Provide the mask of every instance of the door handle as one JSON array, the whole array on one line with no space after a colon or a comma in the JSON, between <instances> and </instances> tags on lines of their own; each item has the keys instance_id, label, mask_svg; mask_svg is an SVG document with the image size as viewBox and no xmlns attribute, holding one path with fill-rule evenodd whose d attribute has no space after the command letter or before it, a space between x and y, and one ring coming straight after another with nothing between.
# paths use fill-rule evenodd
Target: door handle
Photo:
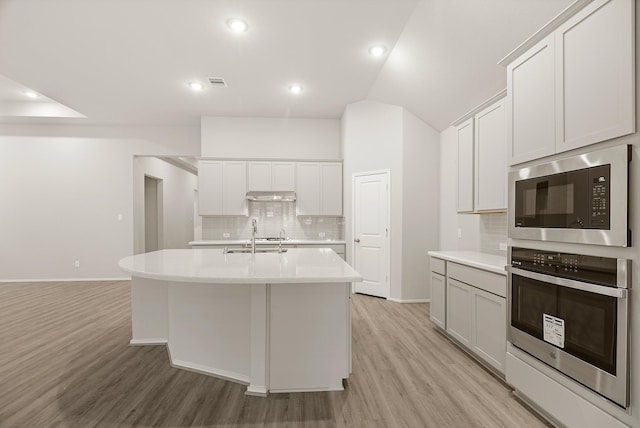
<instances>
[{"instance_id":1,"label":"door handle","mask_svg":"<svg viewBox=\"0 0 640 428\"><path fill-rule=\"evenodd\" d=\"M359 243L360 241L360 239L359 238L355 238L354 241L354 242Z\"/></svg>"}]
</instances>

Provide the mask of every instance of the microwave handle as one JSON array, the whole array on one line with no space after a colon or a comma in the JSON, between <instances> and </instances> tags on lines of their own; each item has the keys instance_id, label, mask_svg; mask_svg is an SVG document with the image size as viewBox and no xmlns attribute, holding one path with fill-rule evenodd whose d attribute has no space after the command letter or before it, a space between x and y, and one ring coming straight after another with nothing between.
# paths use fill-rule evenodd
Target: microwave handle
<instances>
[{"instance_id":1,"label":"microwave handle","mask_svg":"<svg viewBox=\"0 0 640 428\"><path fill-rule=\"evenodd\" d=\"M604 286L578 281L529 271L514 267L508 265L507 270L510 275L516 275L536 280L583 291L599 294L621 299L628 297L628 290L624 289Z\"/></svg>"}]
</instances>

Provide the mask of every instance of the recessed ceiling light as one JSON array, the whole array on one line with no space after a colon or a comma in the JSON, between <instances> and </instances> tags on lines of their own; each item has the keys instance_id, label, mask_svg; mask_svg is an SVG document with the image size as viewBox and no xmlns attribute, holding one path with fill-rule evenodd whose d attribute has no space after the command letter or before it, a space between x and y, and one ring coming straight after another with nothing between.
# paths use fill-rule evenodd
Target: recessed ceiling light
<instances>
[{"instance_id":1,"label":"recessed ceiling light","mask_svg":"<svg viewBox=\"0 0 640 428\"><path fill-rule=\"evenodd\" d=\"M198 82L189 82L188 85L192 90L196 91L200 91L204 89L204 85L202 83Z\"/></svg>"},{"instance_id":2,"label":"recessed ceiling light","mask_svg":"<svg viewBox=\"0 0 640 428\"><path fill-rule=\"evenodd\" d=\"M376 45L369 48L369 54L375 57L378 57L384 55L387 50L386 46L380 45Z\"/></svg>"},{"instance_id":3,"label":"recessed ceiling light","mask_svg":"<svg viewBox=\"0 0 640 428\"><path fill-rule=\"evenodd\" d=\"M24 95L30 98L37 98L40 96L36 92L29 90L23 92Z\"/></svg>"},{"instance_id":4,"label":"recessed ceiling light","mask_svg":"<svg viewBox=\"0 0 640 428\"><path fill-rule=\"evenodd\" d=\"M240 19L234 18L232 19L227 20L227 24L230 29L235 32L239 33L244 32L248 30L248 24L244 21Z\"/></svg>"},{"instance_id":5,"label":"recessed ceiling light","mask_svg":"<svg viewBox=\"0 0 640 428\"><path fill-rule=\"evenodd\" d=\"M298 85L291 85L289 88L290 92L294 94L298 94L303 90L302 86Z\"/></svg>"}]
</instances>

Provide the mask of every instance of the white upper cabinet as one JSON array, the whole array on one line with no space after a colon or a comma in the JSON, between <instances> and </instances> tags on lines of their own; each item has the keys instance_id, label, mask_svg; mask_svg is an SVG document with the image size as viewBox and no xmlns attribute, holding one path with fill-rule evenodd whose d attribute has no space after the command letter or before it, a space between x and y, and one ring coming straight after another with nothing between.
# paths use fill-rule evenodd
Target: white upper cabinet
<instances>
[{"instance_id":1,"label":"white upper cabinet","mask_svg":"<svg viewBox=\"0 0 640 428\"><path fill-rule=\"evenodd\" d=\"M473 181L474 173L474 142L473 119L472 117L456 127L458 151L458 212L472 212L474 208L473 205L474 197L473 193L474 185Z\"/></svg>"},{"instance_id":2,"label":"white upper cabinet","mask_svg":"<svg viewBox=\"0 0 640 428\"><path fill-rule=\"evenodd\" d=\"M313 215L342 216L342 164L330 162L300 162L296 164L296 191L297 201L296 206L298 215Z\"/></svg>"},{"instance_id":3,"label":"white upper cabinet","mask_svg":"<svg viewBox=\"0 0 640 428\"><path fill-rule=\"evenodd\" d=\"M634 0L594 0L573 16L567 19L545 38L507 65L507 139L509 150L509 165L515 164L570 150L635 132L635 101Z\"/></svg>"},{"instance_id":4,"label":"white upper cabinet","mask_svg":"<svg viewBox=\"0 0 640 428\"><path fill-rule=\"evenodd\" d=\"M198 161L198 209L200 215L222 215L222 161Z\"/></svg>"},{"instance_id":5,"label":"white upper cabinet","mask_svg":"<svg viewBox=\"0 0 640 428\"><path fill-rule=\"evenodd\" d=\"M635 132L634 63L634 17L633 0L596 0L557 29L555 33L556 65L556 151L560 152Z\"/></svg>"},{"instance_id":6,"label":"white upper cabinet","mask_svg":"<svg viewBox=\"0 0 640 428\"><path fill-rule=\"evenodd\" d=\"M198 170L198 206L200 215L228 215L247 216L246 193L247 189L246 182L247 174L245 161L208 161L199 161Z\"/></svg>"},{"instance_id":7,"label":"white upper cabinet","mask_svg":"<svg viewBox=\"0 0 640 428\"><path fill-rule=\"evenodd\" d=\"M554 38L553 33L534 46L507 67L507 147L511 165L546 156L555 153L554 72Z\"/></svg>"},{"instance_id":8,"label":"white upper cabinet","mask_svg":"<svg viewBox=\"0 0 640 428\"><path fill-rule=\"evenodd\" d=\"M295 173L295 162L271 162L271 190L278 191L294 191L296 186Z\"/></svg>"},{"instance_id":9,"label":"white upper cabinet","mask_svg":"<svg viewBox=\"0 0 640 428\"><path fill-rule=\"evenodd\" d=\"M320 163L321 186L320 207L320 214L330 216L342 216L343 209L342 200L342 186L343 182L342 177L342 163Z\"/></svg>"},{"instance_id":10,"label":"white upper cabinet","mask_svg":"<svg viewBox=\"0 0 640 428\"><path fill-rule=\"evenodd\" d=\"M257 161L248 162L248 191L271 191L271 162Z\"/></svg>"},{"instance_id":11,"label":"white upper cabinet","mask_svg":"<svg viewBox=\"0 0 640 428\"><path fill-rule=\"evenodd\" d=\"M295 162L290 162L249 161L248 164L248 191L295 191Z\"/></svg>"},{"instance_id":12,"label":"white upper cabinet","mask_svg":"<svg viewBox=\"0 0 640 428\"><path fill-rule=\"evenodd\" d=\"M506 160L507 156L505 114L505 103L503 97L503 93L499 93L460 119L456 128L458 155L458 207L457 211L461 213L474 212L489 212L506 210L506 181L507 173Z\"/></svg>"},{"instance_id":13,"label":"white upper cabinet","mask_svg":"<svg viewBox=\"0 0 640 428\"><path fill-rule=\"evenodd\" d=\"M506 210L506 183L507 179L506 158L506 140L505 117L504 98L490 106L475 115L475 148L474 157L475 163L474 186L474 211L497 211Z\"/></svg>"}]
</instances>

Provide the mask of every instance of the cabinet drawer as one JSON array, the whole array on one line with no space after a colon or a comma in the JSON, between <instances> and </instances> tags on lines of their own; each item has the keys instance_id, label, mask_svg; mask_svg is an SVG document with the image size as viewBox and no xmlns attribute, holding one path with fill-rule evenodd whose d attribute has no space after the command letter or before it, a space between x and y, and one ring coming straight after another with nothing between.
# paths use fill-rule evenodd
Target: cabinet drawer
<instances>
[{"instance_id":1,"label":"cabinet drawer","mask_svg":"<svg viewBox=\"0 0 640 428\"><path fill-rule=\"evenodd\" d=\"M437 273L441 275L446 275L445 263L447 263L443 260L439 259L433 257L432 256L430 260L431 268L430 266L431 271Z\"/></svg>"},{"instance_id":2,"label":"cabinet drawer","mask_svg":"<svg viewBox=\"0 0 640 428\"><path fill-rule=\"evenodd\" d=\"M506 276L496 274L479 269L469 267L455 263L448 263L447 276L449 277L502 297L506 297Z\"/></svg>"}]
</instances>

